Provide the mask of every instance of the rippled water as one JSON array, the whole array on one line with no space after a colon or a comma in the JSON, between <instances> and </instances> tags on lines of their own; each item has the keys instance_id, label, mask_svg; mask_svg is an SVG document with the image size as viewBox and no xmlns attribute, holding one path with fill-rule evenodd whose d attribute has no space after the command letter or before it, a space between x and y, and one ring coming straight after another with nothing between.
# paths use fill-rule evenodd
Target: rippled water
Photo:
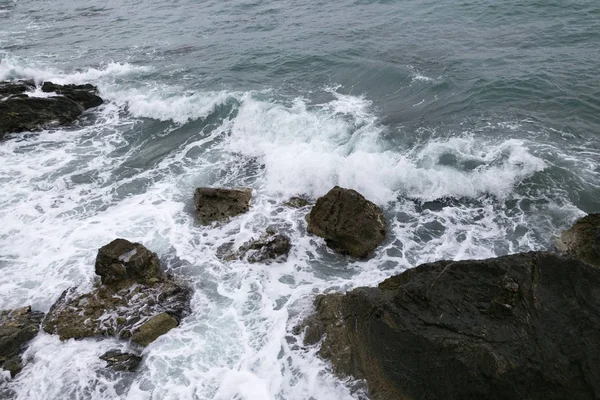
<instances>
[{"instance_id":1,"label":"rippled water","mask_svg":"<svg viewBox=\"0 0 600 400\"><path fill-rule=\"evenodd\" d=\"M361 383L338 380L313 349L300 346L291 329L309 311L315 294L368 285L423 262L441 259L485 258L516 252L551 248L553 237L584 213L600 211L600 4L596 0L538 1L318 1L110 1L98 2L0 0L0 80L25 78L97 85L106 103L67 128L16 136L0 145L0 309L30 304L45 312L65 288L74 285L87 292L94 283L93 264L97 249L117 236L140 242L157 252L167 269L188 279L194 287L193 312L181 325L146 348L140 372L128 375L107 374L98 356L110 348L126 348L127 344L110 340L59 341L56 337L40 333L25 354L30 363L14 382L6 383L19 399L350 399L365 396ZM331 253L320 239L306 235L303 210L291 210L280 204L292 195L320 196L336 184L356 189L385 209L390 235L369 261L354 261ZM195 186L252 186L254 195L250 212L214 229L199 226L193 218L192 194ZM241 245L271 224L291 235L294 246L287 263L270 265L220 262L214 251L229 240Z\"/></svg>"}]
</instances>

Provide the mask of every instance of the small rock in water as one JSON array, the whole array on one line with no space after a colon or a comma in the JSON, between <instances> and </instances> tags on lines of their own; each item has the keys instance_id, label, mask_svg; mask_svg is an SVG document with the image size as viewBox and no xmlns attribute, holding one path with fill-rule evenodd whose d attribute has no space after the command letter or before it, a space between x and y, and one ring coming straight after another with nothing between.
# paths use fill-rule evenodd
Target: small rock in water
<instances>
[{"instance_id":1,"label":"small rock in water","mask_svg":"<svg viewBox=\"0 0 600 400\"><path fill-rule=\"evenodd\" d=\"M142 360L142 357L134 354L128 353L124 353L119 350L111 350L99 357L103 360L107 362L107 367L112 369L116 371L134 371L138 367Z\"/></svg>"},{"instance_id":2,"label":"small rock in water","mask_svg":"<svg viewBox=\"0 0 600 400\"><path fill-rule=\"evenodd\" d=\"M201 223L207 225L218 221L222 221L238 215L248 211L252 193L251 189L198 188L197 188L194 195L195 208Z\"/></svg>"},{"instance_id":3,"label":"small rock in water","mask_svg":"<svg viewBox=\"0 0 600 400\"><path fill-rule=\"evenodd\" d=\"M241 259L245 259L251 263L264 262L268 263L272 261L282 262L286 260L291 248L291 242L289 237L282 234L278 234L274 229L266 229L268 230L257 239L251 240L241 246L235 253L231 253L225 257L226 260Z\"/></svg>"},{"instance_id":4,"label":"small rock in water","mask_svg":"<svg viewBox=\"0 0 600 400\"><path fill-rule=\"evenodd\" d=\"M30 310L32 308L28 306L12 310L4 310L0 311L0 367L9 371L12 378L21 371L22 365L20 355L24 350L27 343L36 336L40 328L40 323L44 317L44 313Z\"/></svg>"},{"instance_id":5,"label":"small rock in water","mask_svg":"<svg viewBox=\"0 0 600 400\"><path fill-rule=\"evenodd\" d=\"M56 93L47 97L32 97L28 95L28 91L35 89L35 85L32 81L0 82L0 138L5 134L13 132L33 131L52 124L65 125L71 123L87 109L100 105L103 101L97 94L97 89L91 85L57 85L47 81L42 86L42 91Z\"/></svg>"},{"instance_id":6,"label":"small rock in water","mask_svg":"<svg viewBox=\"0 0 600 400\"><path fill-rule=\"evenodd\" d=\"M338 252L360 258L366 257L384 240L386 233L386 227L383 213L379 207L366 199L359 193L350 189L346 189L336 186L324 196L318 199L307 218L308 224L308 232L324 238L329 247Z\"/></svg>"},{"instance_id":7,"label":"small rock in water","mask_svg":"<svg viewBox=\"0 0 600 400\"><path fill-rule=\"evenodd\" d=\"M306 198L302 197L292 197L283 204L286 206L292 208L302 208L307 206L311 204L310 200Z\"/></svg>"},{"instance_id":8,"label":"small rock in water","mask_svg":"<svg viewBox=\"0 0 600 400\"><path fill-rule=\"evenodd\" d=\"M594 213L581 218L569 229L563 232L557 244L559 250L567 253L576 258L595 266L600 267L600 213Z\"/></svg>"},{"instance_id":9,"label":"small rock in water","mask_svg":"<svg viewBox=\"0 0 600 400\"><path fill-rule=\"evenodd\" d=\"M133 243L123 239L117 239L99 249L95 265L95 273L101 277L102 283L107 284L117 283L121 281L141 281L147 283L158 282L164 278L164 273L161 268L157 255L138 243Z\"/></svg>"}]
</instances>

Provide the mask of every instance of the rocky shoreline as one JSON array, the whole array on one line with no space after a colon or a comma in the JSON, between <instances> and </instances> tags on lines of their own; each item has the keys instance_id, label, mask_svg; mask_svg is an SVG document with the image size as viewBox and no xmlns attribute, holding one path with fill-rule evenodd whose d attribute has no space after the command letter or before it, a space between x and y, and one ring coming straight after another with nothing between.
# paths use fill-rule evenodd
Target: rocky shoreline
<instances>
[{"instance_id":1,"label":"rocky shoreline","mask_svg":"<svg viewBox=\"0 0 600 400\"><path fill-rule=\"evenodd\" d=\"M600 398L600 214L591 214L577 221L573 227L563 233L554 252L529 252L485 260L441 261L420 265L383 281L376 287L361 287L345 293L318 295L314 302L314 313L293 331L306 346L318 346L319 355L330 362L333 370L340 376L366 380L372 400L469 398L514 399ZM134 371L142 361L140 350L179 325L190 311L192 289L181 279L165 272L157 255L139 243L118 238L98 250L94 269L101 282L89 293L79 293L76 288L66 289L45 315L28 307L0 311L0 366L14 377L24 367L20 355L40 330L59 336L61 340L112 337L130 342L131 352L110 351L100 357L115 371ZM291 198L284 206L307 210L307 232L323 239L326 246L343 256L366 260L386 238L388 224L381 209L356 191L336 186L314 203L303 197ZM0 84L0 138L7 133L37 130L55 124L70 124L85 110L102 104L95 87L88 85L57 85L47 82L38 87L31 80ZM247 212L252 205L252 189L197 188L193 197L198 222L208 229ZM234 260L266 264L285 261L293 245L289 237L270 226L264 233L233 249L233 242L216 250L218 257L225 262Z\"/></svg>"},{"instance_id":2,"label":"rocky shoreline","mask_svg":"<svg viewBox=\"0 0 600 400\"><path fill-rule=\"evenodd\" d=\"M101 105L104 101L97 95L98 89L90 84L82 85L58 85L51 82L45 82L38 86L33 80L0 83L0 140L7 134L38 130L57 125L67 125L73 122L87 110Z\"/></svg>"}]
</instances>

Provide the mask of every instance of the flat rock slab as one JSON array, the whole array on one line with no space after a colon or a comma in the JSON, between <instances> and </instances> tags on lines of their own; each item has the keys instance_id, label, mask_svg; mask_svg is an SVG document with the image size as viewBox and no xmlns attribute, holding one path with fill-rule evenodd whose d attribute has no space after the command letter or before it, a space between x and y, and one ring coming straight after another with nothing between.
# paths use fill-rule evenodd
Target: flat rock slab
<instances>
[{"instance_id":1,"label":"flat rock slab","mask_svg":"<svg viewBox=\"0 0 600 400\"><path fill-rule=\"evenodd\" d=\"M125 288L119 289L104 285L89 293L80 295L73 288L67 289L50 309L43 325L45 331L52 334L58 334L61 340L65 340L73 338L78 339L97 336L113 336L132 340L137 343L145 346L162 334L166 333L162 326L146 326L155 316L168 313L175 322L171 327L178 326L180 318L188 312L191 298L191 290L182 284L169 279L152 285L137 283ZM160 330L151 340L146 339L151 335L147 332L153 327ZM140 331L145 333L140 337Z\"/></svg>"},{"instance_id":2,"label":"flat rock slab","mask_svg":"<svg viewBox=\"0 0 600 400\"><path fill-rule=\"evenodd\" d=\"M9 371L12 377L22 370L22 365L20 355L28 342L36 336L40 328L44 313L31 310L30 306L11 310L4 310L0 311L0 367Z\"/></svg>"},{"instance_id":3,"label":"flat rock slab","mask_svg":"<svg viewBox=\"0 0 600 400\"><path fill-rule=\"evenodd\" d=\"M306 321L305 344L314 344L321 340L320 355L330 360L337 373L367 379L371 399L595 399L600 398L600 270L573 258L542 252L533 252L485 260L443 261L422 265L386 280L377 287L358 288L345 294L331 294L320 296L315 300L316 314Z\"/></svg>"},{"instance_id":4,"label":"flat rock slab","mask_svg":"<svg viewBox=\"0 0 600 400\"><path fill-rule=\"evenodd\" d=\"M97 94L97 88L91 85L57 85L46 81L41 87L42 92L53 94L46 97L32 97L28 93L35 89L35 85L32 81L0 82L0 138L5 134L14 132L33 131L52 125L63 125L70 124L87 109L100 105L103 101Z\"/></svg>"},{"instance_id":5,"label":"flat rock slab","mask_svg":"<svg viewBox=\"0 0 600 400\"><path fill-rule=\"evenodd\" d=\"M384 239L386 234L386 226L383 214L379 207L354 190L346 189L336 186L325 195L317 200L308 217L308 232L324 238L328 246L337 252L359 258L364 258L371 254Z\"/></svg>"},{"instance_id":6,"label":"flat rock slab","mask_svg":"<svg viewBox=\"0 0 600 400\"><path fill-rule=\"evenodd\" d=\"M558 246L559 250L566 252L572 256L597 267L600 267L600 212L594 214L590 214L577 220L571 228L563 232L558 242Z\"/></svg>"},{"instance_id":7,"label":"flat rock slab","mask_svg":"<svg viewBox=\"0 0 600 400\"><path fill-rule=\"evenodd\" d=\"M252 189L235 189L213 188L197 188L194 195L194 202L197 215L201 223L207 225L212 223L226 220L230 218L249 211L249 205L252 195Z\"/></svg>"}]
</instances>

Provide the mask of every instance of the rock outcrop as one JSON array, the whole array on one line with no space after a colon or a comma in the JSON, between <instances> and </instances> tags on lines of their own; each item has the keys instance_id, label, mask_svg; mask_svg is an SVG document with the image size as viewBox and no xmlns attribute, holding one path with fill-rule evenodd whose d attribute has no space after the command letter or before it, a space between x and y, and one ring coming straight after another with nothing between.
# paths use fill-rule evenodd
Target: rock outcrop
<instances>
[{"instance_id":1,"label":"rock outcrop","mask_svg":"<svg viewBox=\"0 0 600 400\"><path fill-rule=\"evenodd\" d=\"M131 353L122 352L119 350L111 350L99 357L103 360L107 362L107 367L115 371L126 371L130 372L135 370L138 367L142 360L142 357L136 355Z\"/></svg>"},{"instance_id":2,"label":"rock outcrop","mask_svg":"<svg viewBox=\"0 0 600 400\"><path fill-rule=\"evenodd\" d=\"M269 228L259 238L251 240L243 244L237 251L225 255L224 259L230 261L236 259L244 260L250 263L265 262L263 263L278 262L282 262L286 260L291 248L291 242L289 237L283 234L277 233L273 228Z\"/></svg>"},{"instance_id":3,"label":"rock outcrop","mask_svg":"<svg viewBox=\"0 0 600 400\"><path fill-rule=\"evenodd\" d=\"M422 265L386 280L377 287L358 288L345 294L329 294L316 298L316 314L306 321L305 343L313 344L322 339L320 355L330 360L338 373L367 379L371 399L563 399L567 398L596 399L600 397L600 270L573 258L542 252L532 252L501 257L496 259L454 262L442 261Z\"/></svg>"},{"instance_id":4,"label":"rock outcrop","mask_svg":"<svg viewBox=\"0 0 600 400\"><path fill-rule=\"evenodd\" d=\"M204 188L197 188L194 195L195 208L199 219L202 224L208 225L214 222L223 221L248 211L250 202L252 195L252 190L248 188L244 189L205 188Z\"/></svg>"},{"instance_id":5,"label":"rock outcrop","mask_svg":"<svg viewBox=\"0 0 600 400\"><path fill-rule=\"evenodd\" d=\"M28 306L12 310L4 310L0 311L0 367L9 371L12 378L22 370L22 365L20 355L24 350L27 343L36 336L45 313L30 310L32 308Z\"/></svg>"},{"instance_id":6,"label":"rock outcrop","mask_svg":"<svg viewBox=\"0 0 600 400\"><path fill-rule=\"evenodd\" d=\"M600 212L594 214L590 214L577 220L571 228L563 232L557 244L559 250L567 253L576 258L595 266L600 267Z\"/></svg>"},{"instance_id":7,"label":"rock outcrop","mask_svg":"<svg viewBox=\"0 0 600 400\"><path fill-rule=\"evenodd\" d=\"M329 247L338 252L360 258L366 257L384 240L386 233L386 226L383 214L379 207L366 199L359 193L350 189L346 189L336 186L325 195L317 200L308 217L308 232L324 238Z\"/></svg>"},{"instance_id":8,"label":"rock outcrop","mask_svg":"<svg viewBox=\"0 0 600 400\"><path fill-rule=\"evenodd\" d=\"M36 88L34 81L0 82L0 138L5 134L14 132L33 131L53 124L64 125L71 123L87 109L100 105L103 101L97 94L97 89L91 85L57 85L46 81L41 87L42 92L48 93L47 97L31 96L32 91Z\"/></svg>"},{"instance_id":9,"label":"rock outcrop","mask_svg":"<svg viewBox=\"0 0 600 400\"><path fill-rule=\"evenodd\" d=\"M73 338L77 339L95 336L114 336L131 340L143 346L147 345L161 335L176 327L183 316L188 312L191 298L191 289L173 277L166 274L161 269L157 256L140 244L117 239L99 250L96 262L96 271L101 277L103 284L90 293L78 294L74 288L67 289L50 309L43 323L44 330L49 333L58 334L62 340Z\"/></svg>"}]
</instances>

